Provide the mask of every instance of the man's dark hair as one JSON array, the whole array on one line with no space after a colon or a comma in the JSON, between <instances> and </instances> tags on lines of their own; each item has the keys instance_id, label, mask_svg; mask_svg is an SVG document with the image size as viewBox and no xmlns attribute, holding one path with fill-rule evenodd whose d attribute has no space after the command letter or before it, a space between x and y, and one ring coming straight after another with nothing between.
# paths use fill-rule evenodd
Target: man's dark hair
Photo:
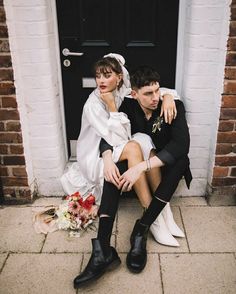
<instances>
[{"instance_id":1,"label":"man's dark hair","mask_svg":"<svg viewBox=\"0 0 236 294\"><path fill-rule=\"evenodd\" d=\"M151 84L155 83L160 82L160 76L156 70L149 66L140 66L134 70L131 74L130 78L131 86L134 89L139 89L145 86L151 85Z\"/></svg>"}]
</instances>

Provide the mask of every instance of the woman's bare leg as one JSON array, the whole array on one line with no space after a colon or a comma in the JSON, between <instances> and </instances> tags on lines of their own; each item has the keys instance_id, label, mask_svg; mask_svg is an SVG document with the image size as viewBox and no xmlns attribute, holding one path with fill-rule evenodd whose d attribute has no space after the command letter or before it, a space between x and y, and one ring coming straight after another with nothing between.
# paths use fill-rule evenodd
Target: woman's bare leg
<instances>
[{"instance_id":1,"label":"woman's bare leg","mask_svg":"<svg viewBox=\"0 0 236 294\"><path fill-rule=\"evenodd\" d=\"M119 161L126 160L128 160L128 168L134 166L140 162L144 161L142 151L140 146L138 142L133 141L129 141L124 148L120 158ZM135 183L133 187L139 199L141 204L144 208L148 207L152 199L151 193L147 179L145 173L142 173L138 180Z\"/></svg>"}]
</instances>

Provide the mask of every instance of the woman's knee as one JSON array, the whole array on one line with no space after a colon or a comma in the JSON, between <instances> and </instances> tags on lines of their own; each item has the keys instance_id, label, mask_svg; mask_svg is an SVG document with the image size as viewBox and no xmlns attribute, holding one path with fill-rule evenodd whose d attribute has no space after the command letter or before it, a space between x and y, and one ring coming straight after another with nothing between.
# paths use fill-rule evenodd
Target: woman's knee
<instances>
[{"instance_id":1,"label":"woman's knee","mask_svg":"<svg viewBox=\"0 0 236 294\"><path fill-rule=\"evenodd\" d=\"M128 142L125 147L125 150L127 153L139 155L139 154L142 155L142 150L140 144L137 142L132 140Z\"/></svg>"}]
</instances>

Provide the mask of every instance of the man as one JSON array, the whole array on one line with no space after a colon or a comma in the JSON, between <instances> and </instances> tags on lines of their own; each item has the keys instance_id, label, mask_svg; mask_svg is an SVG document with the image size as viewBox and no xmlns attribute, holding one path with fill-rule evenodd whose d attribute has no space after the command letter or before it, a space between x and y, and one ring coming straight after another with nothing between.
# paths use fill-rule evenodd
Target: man
<instances>
[{"instance_id":1,"label":"man","mask_svg":"<svg viewBox=\"0 0 236 294\"><path fill-rule=\"evenodd\" d=\"M126 98L119 110L126 113L131 123L131 130L132 134L139 133L144 133L150 136L154 144L156 149L146 161L141 161L137 164L132 166L125 172L125 164L121 162L116 165L120 167L120 173L124 172L120 178L116 177L120 174L113 170L110 181L115 183L115 185L105 180L101 205L99 211L100 218L99 223L98 238L92 240L93 244L93 252L88 264L85 269L74 281L74 287L77 288L103 275L106 270L120 263L120 260L116 251L110 244L110 238L113 224L118 207L120 191L130 190L139 180L140 176L145 172L149 173L155 169L161 169L161 177L154 190L153 197L150 202L141 219L136 221L130 240L131 248L127 256L126 263L130 271L137 273L141 272L144 268L147 260L146 245L147 235L149 228L170 200L181 178L184 176L188 187L192 179L189 167L189 160L187 155L189 150L189 133L185 115L184 104L180 101L176 101L177 115L174 121L170 124L164 122L160 115L162 102L159 99L160 95L159 76L157 72L151 68L144 66L137 69L131 77L132 96L134 99ZM111 147L105 141L101 145L101 152L109 156Z\"/></svg>"}]
</instances>

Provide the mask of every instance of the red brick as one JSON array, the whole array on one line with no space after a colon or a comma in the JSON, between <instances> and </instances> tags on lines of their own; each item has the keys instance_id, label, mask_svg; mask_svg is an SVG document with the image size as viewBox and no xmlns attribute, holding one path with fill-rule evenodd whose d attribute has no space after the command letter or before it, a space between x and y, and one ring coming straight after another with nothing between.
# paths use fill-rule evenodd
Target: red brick
<instances>
[{"instance_id":1,"label":"red brick","mask_svg":"<svg viewBox=\"0 0 236 294\"><path fill-rule=\"evenodd\" d=\"M1 144L0 144L0 154L8 154L8 145L3 144L5 145Z\"/></svg>"},{"instance_id":2,"label":"red brick","mask_svg":"<svg viewBox=\"0 0 236 294\"><path fill-rule=\"evenodd\" d=\"M25 167L20 168L18 167L16 168L12 168L12 170L13 176L20 177L27 177L27 173Z\"/></svg>"},{"instance_id":3,"label":"red brick","mask_svg":"<svg viewBox=\"0 0 236 294\"><path fill-rule=\"evenodd\" d=\"M0 116L2 121L5 120L19 120L19 114L18 110L14 110L0 109Z\"/></svg>"},{"instance_id":4,"label":"red brick","mask_svg":"<svg viewBox=\"0 0 236 294\"><path fill-rule=\"evenodd\" d=\"M9 41L7 40L0 39L0 52L4 53L8 53L10 52Z\"/></svg>"},{"instance_id":5,"label":"red brick","mask_svg":"<svg viewBox=\"0 0 236 294\"><path fill-rule=\"evenodd\" d=\"M218 166L236 166L236 156L216 156L215 161L215 165Z\"/></svg>"},{"instance_id":6,"label":"red brick","mask_svg":"<svg viewBox=\"0 0 236 294\"><path fill-rule=\"evenodd\" d=\"M0 56L0 67L12 67L11 56L9 55L3 55L5 56Z\"/></svg>"},{"instance_id":7,"label":"red brick","mask_svg":"<svg viewBox=\"0 0 236 294\"><path fill-rule=\"evenodd\" d=\"M226 144L218 143L216 146L216 154L220 155L227 154L231 153L232 149L232 145L230 144Z\"/></svg>"},{"instance_id":8,"label":"red brick","mask_svg":"<svg viewBox=\"0 0 236 294\"><path fill-rule=\"evenodd\" d=\"M3 7L0 7L0 23L2 23L6 22L6 20L5 11Z\"/></svg>"},{"instance_id":9,"label":"red brick","mask_svg":"<svg viewBox=\"0 0 236 294\"><path fill-rule=\"evenodd\" d=\"M1 166L0 164L0 174L1 178L3 176L8 176L9 175L8 172L8 168L4 166Z\"/></svg>"},{"instance_id":10,"label":"red brick","mask_svg":"<svg viewBox=\"0 0 236 294\"><path fill-rule=\"evenodd\" d=\"M213 176L214 177L224 177L228 175L229 168L227 167L214 167Z\"/></svg>"},{"instance_id":11,"label":"red brick","mask_svg":"<svg viewBox=\"0 0 236 294\"><path fill-rule=\"evenodd\" d=\"M23 156L19 156L13 155L15 156L4 156L3 159L3 164L6 165L25 165L25 157Z\"/></svg>"},{"instance_id":12,"label":"red brick","mask_svg":"<svg viewBox=\"0 0 236 294\"><path fill-rule=\"evenodd\" d=\"M234 67L226 67L225 70L225 79L234 80L236 79L236 68Z\"/></svg>"},{"instance_id":13,"label":"red brick","mask_svg":"<svg viewBox=\"0 0 236 294\"><path fill-rule=\"evenodd\" d=\"M15 97L2 97L2 108L17 108L17 104L16 99Z\"/></svg>"},{"instance_id":14,"label":"red brick","mask_svg":"<svg viewBox=\"0 0 236 294\"><path fill-rule=\"evenodd\" d=\"M231 169L231 171L230 175L232 176L236 176L236 167L235 167Z\"/></svg>"},{"instance_id":15,"label":"red brick","mask_svg":"<svg viewBox=\"0 0 236 294\"><path fill-rule=\"evenodd\" d=\"M236 95L222 95L222 103L221 107L226 108L236 108Z\"/></svg>"},{"instance_id":16,"label":"red brick","mask_svg":"<svg viewBox=\"0 0 236 294\"><path fill-rule=\"evenodd\" d=\"M12 82L1 82L0 85L0 95L10 95L15 94L15 90L14 83Z\"/></svg>"},{"instance_id":17,"label":"red brick","mask_svg":"<svg viewBox=\"0 0 236 294\"><path fill-rule=\"evenodd\" d=\"M11 155L16 154L22 154L24 153L24 149L22 145L10 145L10 153Z\"/></svg>"},{"instance_id":18,"label":"red brick","mask_svg":"<svg viewBox=\"0 0 236 294\"><path fill-rule=\"evenodd\" d=\"M229 66L235 66L236 64L236 53L234 52L227 52L226 57L226 65Z\"/></svg>"},{"instance_id":19,"label":"red brick","mask_svg":"<svg viewBox=\"0 0 236 294\"><path fill-rule=\"evenodd\" d=\"M13 70L11 69L0 69L0 81L12 81L13 79Z\"/></svg>"},{"instance_id":20,"label":"red brick","mask_svg":"<svg viewBox=\"0 0 236 294\"><path fill-rule=\"evenodd\" d=\"M227 131L233 131L234 129L234 122L232 121L221 121L219 122L219 126L218 130L222 132Z\"/></svg>"},{"instance_id":21,"label":"red brick","mask_svg":"<svg viewBox=\"0 0 236 294\"><path fill-rule=\"evenodd\" d=\"M236 81L226 80L224 82L224 94L236 94Z\"/></svg>"},{"instance_id":22,"label":"red brick","mask_svg":"<svg viewBox=\"0 0 236 294\"><path fill-rule=\"evenodd\" d=\"M227 50L230 51L236 51L236 38L229 37L227 43Z\"/></svg>"},{"instance_id":23,"label":"red brick","mask_svg":"<svg viewBox=\"0 0 236 294\"><path fill-rule=\"evenodd\" d=\"M8 30L6 25L0 25L0 38L8 38Z\"/></svg>"},{"instance_id":24,"label":"red brick","mask_svg":"<svg viewBox=\"0 0 236 294\"><path fill-rule=\"evenodd\" d=\"M231 21L230 24L230 31L229 35L231 36L235 36L236 34L236 21Z\"/></svg>"},{"instance_id":25,"label":"red brick","mask_svg":"<svg viewBox=\"0 0 236 294\"><path fill-rule=\"evenodd\" d=\"M16 198L16 190L14 188L4 187L3 188L3 192L4 196L8 196L9 198L9 196L13 198Z\"/></svg>"},{"instance_id":26,"label":"red brick","mask_svg":"<svg viewBox=\"0 0 236 294\"><path fill-rule=\"evenodd\" d=\"M0 131L4 131L5 129L5 124L2 122L0 122Z\"/></svg>"},{"instance_id":27,"label":"red brick","mask_svg":"<svg viewBox=\"0 0 236 294\"><path fill-rule=\"evenodd\" d=\"M232 145L232 152L235 153L236 153L236 145Z\"/></svg>"},{"instance_id":28,"label":"red brick","mask_svg":"<svg viewBox=\"0 0 236 294\"><path fill-rule=\"evenodd\" d=\"M236 20L236 6L231 6L231 20Z\"/></svg>"},{"instance_id":29,"label":"red brick","mask_svg":"<svg viewBox=\"0 0 236 294\"><path fill-rule=\"evenodd\" d=\"M28 181L27 177L2 177L2 180L3 186L28 186Z\"/></svg>"},{"instance_id":30,"label":"red brick","mask_svg":"<svg viewBox=\"0 0 236 294\"><path fill-rule=\"evenodd\" d=\"M20 122L14 121L12 122L7 122L6 124L6 128L5 126L6 131L11 131L20 132L21 130L21 126Z\"/></svg>"},{"instance_id":31,"label":"red brick","mask_svg":"<svg viewBox=\"0 0 236 294\"><path fill-rule=\"evenodd\" d=\"M22 143L22 138L21 134L17 133L9 133L4 132L0 133L0 143Z\"/></svg>"},{"instance_id":32,"label":"red brick","mask_svg":"<svg viewBox=\"0 0 236 294\"><path fill-rule=\"evenodd\" d=\"M218 132L217 138L217 142L220 143L236 143L236 132Z\"/></svg>"},{"instance_id":33,"label":"red brick","mask_svg":"<svg viewBox=\"0 0 236 294\"><path fill-rule=\"evenodd\" d=\"M225 177L223 178L213 178L212 181L212 185L215 186L228 186L235 185L236 183L236 177Z\"/></svg>"},{"instance_id":34,"label":"red brick","mask_svg":"<svg viewBox=\"0 0 236 294\"><path fill-rule=\"evenodd\" d=\"M220 119L223 120L235 120L236 114L236 108L222 108L220 112Z\"/></svg>"}]
</instances>

